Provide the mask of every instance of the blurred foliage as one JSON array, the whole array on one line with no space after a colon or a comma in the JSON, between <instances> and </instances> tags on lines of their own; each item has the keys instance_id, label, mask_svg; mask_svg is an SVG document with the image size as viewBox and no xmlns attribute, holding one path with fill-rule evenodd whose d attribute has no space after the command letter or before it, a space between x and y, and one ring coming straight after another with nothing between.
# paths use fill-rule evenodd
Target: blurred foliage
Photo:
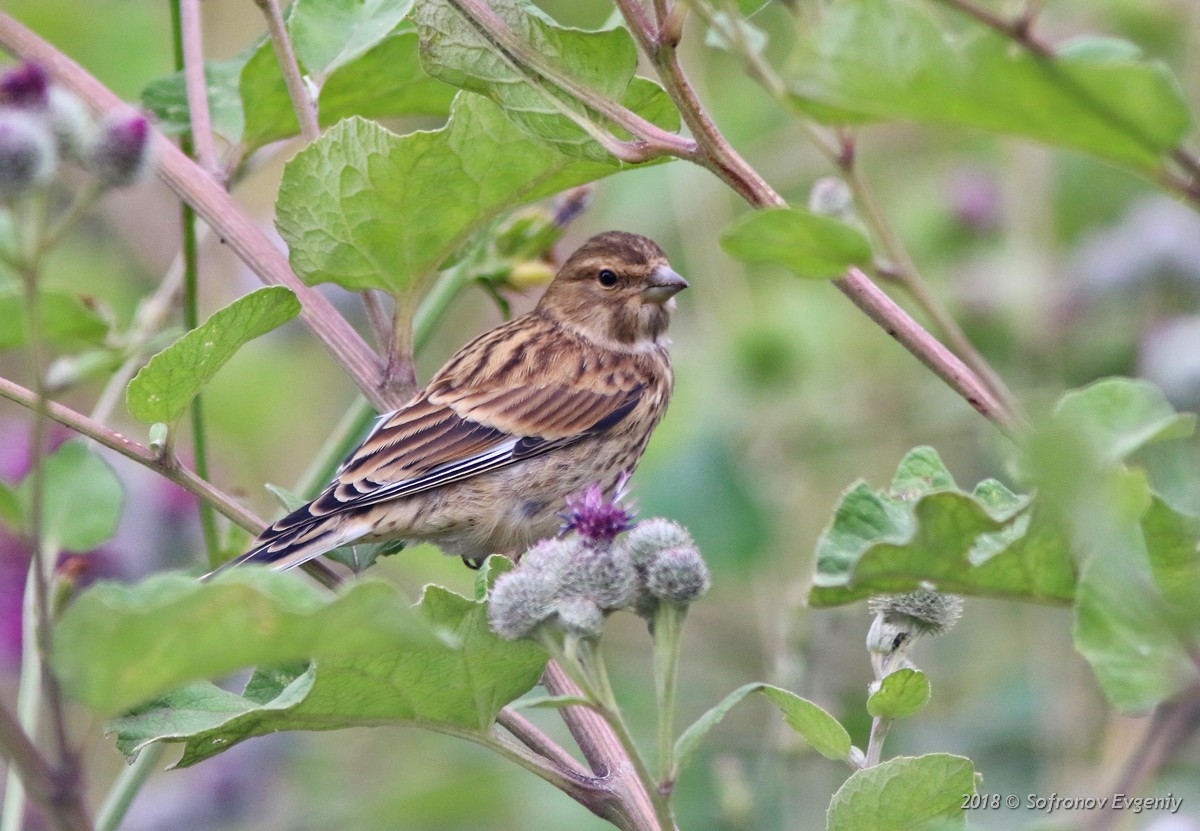
<instances>
[{"instance_id":1,"label":"blurred foliage","mask_svg":"<svg viewBox=\"0 0 1200 831\"><path fill-rule=\"evenodd\" d=\"M919 762L898 759L853 777L802 746L772 706L751 695L698 745L679 785L680 826L687 829L820 828L835 791L831 828L896 828L909 793L875 809L852 798L868 779L886 780L910 763L973 787L972 761L990 793L1085 793L1114 780L1145 726L1105 702L1139 713L1195 678L1186 646L1195 642L1197 445L1175 413L1200 407L1200 259L1196 214L1118 163L1145 171L1188 129L1187 112L1200 109L1200 18L1193 3L1050 0L1037 29L1051 43L1070 41L1073 81L1153 131L1130 143L1060 96L1035 61L938 4L768 2L751 20L798 106L825 117L877 121L857 134L856 162L923 275L1044 428L1020 453L826 283L795 280L785 269L828 277L828 261L795 263L737 232L765 222L705 171L679 162L624 170L542 95L531 98L471 41L454 53L418 54L416 26L401 22L332 57L324 24L297 39L302 63L323 77L322 124L353 114L387 122L346 121L309 148L266 146L297 131L260 18L230 0L204 3L211 99L222 139L261 151L233 189L267 224L282 181L279 221L296 269L315 282L426 288L463 242L486 236L509 208L608 173L556 251L612 226L653 236L691 283L672 326L678 392L633 484L643 515L667 515L688 526L716 572L714 589L689 618L679 708L683 725L750 680L763 679L822 705L866 745L867 613L802 606L864 597L882 583L854 584L861 570L896 590L929 580L974 594L1054 601L1075 611L972 598L954 633L920 647L918 662L934 693L919 714L893 726L887 755L937 753ZM421 731L386 729L259 739L199 766L154 778L124 827L218 829L405 828L609 827L533 778L466 744ZM350 403L354 391L304 329L293 323L246 344L206 389L214 480L266 514L277 509L262 482L299 482ZM177 251L176 209L160 184L148 182L104 204L50 257L43 297L55 357L72 358L85 348L124 357L122 337ZM181 79L171 72L166 4L53 0L11 0L4 10L36 29L127 98L141 97L170 131L187 123ZM146 695L198 676L177 651L206 648L220 672L269 647L189 636L214 624L209 614L187 617L189 593L226 596L216 607L246 611L244 589L265 618L294 621L295 580L261 592L247 585L143 585L118 599L90 593L63 621L86 643L139 614L146 632L165 636L127 656ZM804 205L814 180L835 172L783 105L744 76L736 54L707 46L703 23L690 20L680 56L691 80L734 146L794 205ZM161 482L121 469L129 505L116 536L88 560L88 572L130 579L200 555L191 505ZM152 705L138 714L147 737L206 730L223 741L323 716L290 709L313 673L301 667L288 677L257 677L245 694L188 686L192 716L220 700L219 721L165 726ZM581 76L662 123L662 91L632 77L636 62L625 34L590 35L536 23ZM629 625L605 639L615 682L637 734L653 733L644 631ZM431 581L470 597L474 576L426 546L381 560L374 570L414 597ZM489 294L469 289L454 302L419 358L424 372L500 317ZM1 517L20 525L27 414L0 404ZM258 285L212 238L202 243L204 319ZM68 547L90 547L118 509L106 470L88 477L88 511L57 511ZM1137 423L1112 424L1093 386L1049 411L1064 390L1113 374L1144 377L1164 390L1165 401L1136 384L1100 391L1145 405ZM1183 797L1183 814L1200 822L1200 750L1192 742L1147 790ZM540 5L564 26L601 27L613 14L609 3L548 0ZM0 376L23 378L22 333L0 309ZM328 660L355 661L357 599L321 608L355 632L343 642L331 631ZM96 787L123 763L108 744L88 748L87 772ZM83 372L59 396L86 413L104 380ZM105 463L73 442L54 457L63 477ZM833 262L869 260L851 216ZM974 828L1028 827L1032 819L1002 811L971 814ZM795 211L766 241L838 221ZM405 143L442 156L424 172L390 158ZM900 31L938 56L914 69L920 50L887 50ZM414 189L409 204L381 198L380 181ZM361 325L356 298L327 286L339 308ZM20 596L21 569L4 569L4 597ZM417 26L441 25L442 3L427 3ZM110 422L137 438L147 429L121 412ZM515 312L534 301L496 279ZM442 80L493 99L462 95L419 71L419 59ZM73 688L106 710L130 703ZM530 716L564 740L551 712ZM18 544L3 537L0 555L18 563ZM390 712L361 721L406 722L413 714ZM20 625L18 603L6 605L4 628ZM276 659L295 659L295 645L273 644ZM454 651L441 628L428 649ZM474 604L437 594L469 618ZM1097 35L1125 38L1149 59ZM305 32L301 2L289 25ZM0 308L13 291L0 280Z\"/></svg>"}]
</instances>

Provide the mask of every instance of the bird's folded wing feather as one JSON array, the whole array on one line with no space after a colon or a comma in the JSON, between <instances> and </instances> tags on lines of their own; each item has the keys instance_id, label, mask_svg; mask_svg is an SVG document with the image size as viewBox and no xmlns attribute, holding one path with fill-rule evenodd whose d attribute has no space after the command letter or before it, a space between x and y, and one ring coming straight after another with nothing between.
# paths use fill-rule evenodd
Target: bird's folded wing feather
<instances>
[{"instance_id":1,"label":"bird's folded wing feather","mask_svg":"<svg viewBox=\"0 0 1200 831\"><path fill-rule=\"evenodd\" d=\"M476 352L471 362L451 362L419 395L402 408L384 416L357 451L348 459L329 488L309 506L308 517L317 517L411 495L485 473L611 429L635 409L646 387L636 371L616 367L595 373L595 356L558 337L555 355L539 354L537 349L522 349L514 360L512 343L519 338L510 325L489 333L462 350ZM472 365L472 372L457 371L462 365ZM493 372L478 372L480 366L494 368Z\"/></svg>"}]
</instances>

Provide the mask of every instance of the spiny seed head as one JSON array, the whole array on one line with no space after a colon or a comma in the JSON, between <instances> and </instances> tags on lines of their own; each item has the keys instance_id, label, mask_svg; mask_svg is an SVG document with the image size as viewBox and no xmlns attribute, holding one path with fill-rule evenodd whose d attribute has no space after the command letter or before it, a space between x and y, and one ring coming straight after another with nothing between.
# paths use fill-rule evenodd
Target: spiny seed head
<instances>
[{"instance_id":1,"label":"spiny seed head","mask_svg":"<svg viewBox=\"0 0 1200 831\"><path fill-rule=\"evenodd\" d=\"M646 573L646 587L651 594L659 599L678 604L689 604L707 592L711 584L711 573L696 547L678 547L660 551L648 566Z\"/></svg>"},{"instance_id":2,"label":"spiny seed head","mask_svg":"<svg viewBox=\"0 0 1200 831\"><path fill-rule=\"evenodd\" d=\"M11 196L48 181L53 175L57 160L54 142L49 132L39 118L19 110L5 109L0 111L0 198Z\"/></svg>"},{"instance_id":3,"label":"spiny seed head","mask_svg":"<svg viewBox=\"0 0 1200 831\"><path fill-rule=\"evenodd\" d=\"M565 522L561 532L575 531L594 548L608 547L616 537L633 526L633 513L621 504L620 493L623 485L618 485L618 495L611 500L606 496L600 484L596 483L588 487L583 493L567 497L567 510L563 515Z\"/></svg>"},{"instance_id":4,"label":"spiny seed head","mask_svg":"<svg viewBox=\"0 0 1200 831\"><path fill-rule=\"evenodd\" d=\"M133 184L148 168L150 125L145 115L131 108L124 108L109 113L103 120L98 131L87 152L87 166L106 186L120 187Z\"/></svg>"},{"instance_id":5,"label":"spiny seed head","mask_svg":"<svg viewBox=\"0 0 1200 831\"><path fill-rule=\"evenodd\" d=\"M518 570L501 575L497 580L490 597L488 609L489 621L493 630L502 637L509 640L516 640L527 637L554 612L554 593L549 583L540 574Z\"/></svg>"},{"instance_id":6,"label":"spiny seed head","mask_svg":"<svg viewBox=\"0 0 1200 831\"><path fill-rule=\"evenodd\" d=\"M560 581L557 588L560 596L578 596L588 598L604 610L610 610L627 607L633 600L636 592L637 578L633 565L623 548L605 548L597 549L581 546L565 564L565 568L560 573Z\"/></svg>"},{"instance_id":7,"label":"spiny seed head","mask_svg":"<svg viewBox=\"0 0 1200 831\"><path fill-rule=\"evenodd\" d=\"M678 548L695 548L695 544L687 530L677 523L663 518L653 518L638 523L634 529L624 538L623 545L635 565L640 569L646 568L661 551Z\"/></svg>"},{"instance_id":8,"label":"spiny seed head","mask_svg":"<svg viewBox=\"0 0 1200 831\"><path fill-rule=\"evenodd\" d=\"M592 600L585 597L567 597L559 600L554 606L559 625L569 634L582 638L597 638L602 633L604 622L604 611Z\"/></svg>"},{"instance_id":9,"label":"spiny seed head","mask_svg":"<svg viewBox=\"0 0 1200 831\"><path fill-rule=\"evenodd\" d=\"M868 608L896 627L910 632L912 636L945 634L951 629L961 616L963 608L963 599L956 595L942 593L926 588L907 593L875 596L868 601Z\"/></svg>"},{"instance_id":10,"label":"spiny seed head","mask_svg":"<svg viewBox=\"0 0 1200 831\"><path fill-rule=\"evenodd\" d=\"M50 77L44 67L34 62L26 62L0 75L0 102L14 108L30 110L42 110L47 106Z\"/></svg>"}]
</instances>

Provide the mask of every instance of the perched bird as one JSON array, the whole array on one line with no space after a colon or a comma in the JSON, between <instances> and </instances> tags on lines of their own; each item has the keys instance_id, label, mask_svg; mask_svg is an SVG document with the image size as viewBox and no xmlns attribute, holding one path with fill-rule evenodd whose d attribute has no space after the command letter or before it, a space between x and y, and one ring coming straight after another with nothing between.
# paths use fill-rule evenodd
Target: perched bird
<instances>
[{"instance_id":1,"label":"perched bird","mask_svg":"<svg viewBox=\"0 0 1200 831\"><path fill-rule=\"evenodd\" d=\"M395 539L431 542L473 565L492 553L515 555L558 530L565 499L597 482L610 493L621 476L633 472L668 404L674 383L665 335L676 294L688 286L653 240L615 230L592 237L568 258L534 309L468 342L404 407L384 415L317 498L266 528L249 551L227 564L261 563L287 569L348 543Z\"/></svg>"}]
</instances>

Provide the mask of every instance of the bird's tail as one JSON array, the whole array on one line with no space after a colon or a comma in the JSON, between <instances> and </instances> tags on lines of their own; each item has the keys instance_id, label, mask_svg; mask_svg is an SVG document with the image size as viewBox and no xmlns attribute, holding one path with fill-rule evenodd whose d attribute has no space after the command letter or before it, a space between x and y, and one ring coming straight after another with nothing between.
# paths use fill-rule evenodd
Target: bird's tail
<instances>
[{"instance_id":1,"label":"bird's tail","mask_svg":"<svg viewBox=\"0 0 1200 831\"><path fill-rule=\"evenodd\" d=\"M244 564L267 564L276 570L286 570L361 538L370 532L370 524L355 521L353 515L335 514L314 517L310 511L311 504L302 507L273 524L260 535L248 551L202 576L200 580L207 580L225 571Z\"/></svg>"}]
</instances>

